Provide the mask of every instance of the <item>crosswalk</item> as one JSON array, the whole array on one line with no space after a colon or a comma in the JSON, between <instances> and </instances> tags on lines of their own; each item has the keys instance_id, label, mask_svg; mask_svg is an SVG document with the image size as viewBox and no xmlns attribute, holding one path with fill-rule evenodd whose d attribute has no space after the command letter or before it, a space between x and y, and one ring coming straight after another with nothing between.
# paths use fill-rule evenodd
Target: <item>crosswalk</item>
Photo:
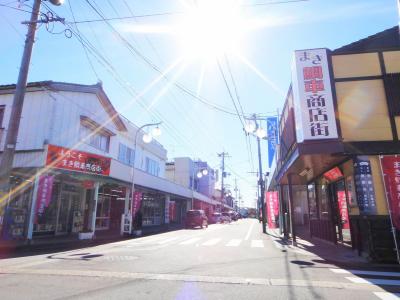
<instances>
[{"instance_id":1,"label":"crosswalk","mask_svg":"<svg viewBox=\"0 0 400 300\"><path fill-rule=\"evenodd\" d=\"M201 236L197 237L183 236L177 236L175 237L160 237L154 238L154 237L139 239L141 240L133 240L126 245L126 247L131 248L138 246L148 246L152 245L163 246L190 246L192 245L204 247L220 246L227 247L236 247L263 248L265 247L265 241L258 239L248 239L250 240L234 238L232 239L227 239L223 237L208 237L208 238Z\"/></svg>"},{"instance_id":2,"label":"crosswalk","mask_svg":"<svg viewBox=\"0 0 400 300\"><path fill-rule=\"evenodd\" d=\"M389 272L380 271L343 269L335 268L331 268L330 271L337 274L343 275L346 280L356 284L365 285L374 285L382 287L382 291L373 293L379 299L385 300L389 300L400 299L400 293L396 293L385 291L385 288L389 288L392 289L400 286L400 272L396 272L388 271Z\"/></svg>"}]
</instances>

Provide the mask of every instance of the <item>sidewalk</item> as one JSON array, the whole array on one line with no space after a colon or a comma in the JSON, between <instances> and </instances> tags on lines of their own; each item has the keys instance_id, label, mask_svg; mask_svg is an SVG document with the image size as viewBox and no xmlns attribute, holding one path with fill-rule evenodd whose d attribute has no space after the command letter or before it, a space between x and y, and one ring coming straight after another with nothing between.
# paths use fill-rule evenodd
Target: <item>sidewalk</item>
<instances>
[{"instance_id":1,"label":"sidewalk","mask_svg":"<svg viewBox=\"0 0 400 300\"><path fill-rule=\"evenodd\" d=\"M8 241L0 240L0 259L10 255L17 255L22 252L37 251L50 251L75 249L92 246L135 238L133 235L120 236L119 231L106 231L102 232L100 231L96 233L95 239L85 240L79 240L77 235L42 237L36 237L30 241L25 240L13 241ZM175 225L173 226L162 226L142 227L142 236L151 235L164 232L178 230L182 228L182 226Z\"/></svg>"},{"instance_id":2,"label":"sidewalk","mask_svg":"<svg viewBox=\"0 0 400 300\"><path fill-rule=\"evenodd\" d=\"M399 264L378 264L370 262L367 258L358 255L356 251L353 251L350 246L342 244L336 244L316 238L311 238L307 230L302 230L301 228L297 228L296 245L292 247L292 239L287 240L279 233L279 229L271 229L267 228L267 234L274 238L276 241L285 246L285 248L296 250L304 250L313 254L321 258L324 262L329 263L344 265L351 267L387 267L400 268Z\"/></svg>"}]
</instances>

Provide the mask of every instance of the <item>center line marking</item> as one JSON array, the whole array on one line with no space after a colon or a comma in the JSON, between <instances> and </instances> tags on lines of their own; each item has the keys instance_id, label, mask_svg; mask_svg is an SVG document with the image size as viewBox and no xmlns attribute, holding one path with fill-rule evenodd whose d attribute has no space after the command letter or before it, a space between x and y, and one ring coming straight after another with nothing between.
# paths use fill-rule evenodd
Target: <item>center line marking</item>
<instances>
[{"instance_id":1,"label":"center line marking","mask_svg":"<svg viewBox=\"0 0 400 300\"><path fill-rule=\"evenodd\" d=\"M252 230L255 223L256 222L253 222L250 227L246 235L245 240L248 240L250 236Z\"/></svg>"}]
</instances>

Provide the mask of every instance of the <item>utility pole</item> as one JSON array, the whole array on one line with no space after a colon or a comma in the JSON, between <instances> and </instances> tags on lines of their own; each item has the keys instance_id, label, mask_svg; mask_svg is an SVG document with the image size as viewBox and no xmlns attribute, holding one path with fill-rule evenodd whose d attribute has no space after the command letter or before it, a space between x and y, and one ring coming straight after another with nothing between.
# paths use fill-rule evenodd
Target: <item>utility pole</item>
<instances>
[{"instance_id":1,"label":"utility pole","mask_svg":"<svg viewBox=\"0 0 400 300\"><path fill-rule=\"evenodd\" d=\"M40 9L41 0L34 0L30 21L27 23L28 27L25 43L18 79L14 96L6 138L5 142L5 146L0 164L0 200L3 200L4 195L8 194L9 186L9 179L10 179L17 139L24 99L26 90L27 80L32 52Z\"/></svg>"},{"instance_id":2,"label":"utility pole","mask_svg":"<svg viewBox=\"0 0 400 300\"><path fill-rule=\"evenodd\" d=\"M225 157L229 156L227 152L221 152L223 153L218 153L218 156L222 158L221 171L221 204L223 207L224 197L224 177L226 176L225 171ZM221 207L221 213L223 209Z\"/></svg>"},{"instance_id":3,"label":"utility pole","mask_svg":"<svg viewBox=\"0 0 400 300\"><path fill-rule=\"evenodd\" d=\"M234 187L235 195L235 199L237 204L236 205L236 209L238 212L239 208L238 210L239 206L240 206L238 200L239 202L238 195L237 180L236 176L235 178L235 189Z\"/></svg>"}]
</instances>

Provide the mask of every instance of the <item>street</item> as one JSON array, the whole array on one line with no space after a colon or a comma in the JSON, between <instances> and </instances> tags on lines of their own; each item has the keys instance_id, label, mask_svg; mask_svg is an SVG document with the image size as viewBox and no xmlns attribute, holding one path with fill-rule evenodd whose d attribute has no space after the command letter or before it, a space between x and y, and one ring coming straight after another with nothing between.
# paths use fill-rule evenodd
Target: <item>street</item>
<instances>
[{"instance_id":1,"label":"street","mask_svg":"<svg viewBox=\"0 0 400 300\"><path fill-rule=\"evenodd\" d=\"M273 237L261 233L261 227L256 219L244 219L228 224L214 224L205 229L180 230L134 239L69 251L7 258L0 261L0 299L189 299L334 299L355 297L359 299L397 299L395 287L400 285L400 273L390 272L376 272L372 270L347 271L335 265L325 263L317 256L300 248L292 249L282 249ZM385 284L385 289L372 283Z\"/></svg>"}]
</instances>

